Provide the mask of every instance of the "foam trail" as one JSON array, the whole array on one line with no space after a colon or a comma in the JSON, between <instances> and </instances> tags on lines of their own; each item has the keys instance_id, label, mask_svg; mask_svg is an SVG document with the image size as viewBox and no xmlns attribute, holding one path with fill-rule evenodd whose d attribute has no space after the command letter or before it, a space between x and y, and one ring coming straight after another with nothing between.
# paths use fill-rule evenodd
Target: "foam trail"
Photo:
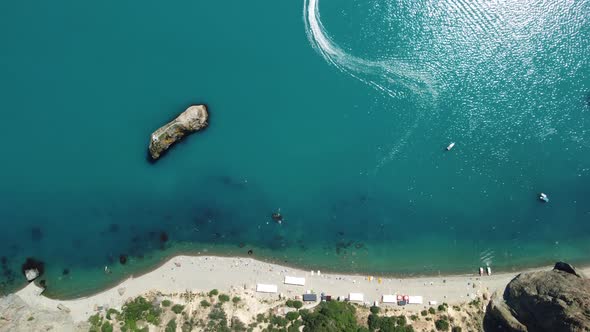
<instances>
[{"instance_id":1,"label":"foam trail","mask_svg":"<svg viewBox=\"0 0 590 332\"><path fill-rule=\"evenodd\" d=\"M346 52L334 42L326 32L320 19L319 6L319 0L304 0L304 20L307 37L311 44L326 61L342 71L383 93L393 98L408 97L407 92L413 95L427 95L431 97L426 99L435 103L438 95L433 82L429 75L414 69L410 64L395 60L374 61L357 57ZM422 115L420 111L415 117L414 122L394 145L386 156L376 164L378 169L392 159L406 143L411 134L417 126ZM426 105L420 105L422 109ZM424 98L418 101L423 102Z\"/></svg>"}]
</instances>

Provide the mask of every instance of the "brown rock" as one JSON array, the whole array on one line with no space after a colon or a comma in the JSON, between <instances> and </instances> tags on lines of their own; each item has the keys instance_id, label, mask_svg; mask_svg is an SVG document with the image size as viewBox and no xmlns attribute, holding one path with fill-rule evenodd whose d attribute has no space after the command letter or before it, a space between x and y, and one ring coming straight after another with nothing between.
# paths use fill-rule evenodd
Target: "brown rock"
<instances>
[{"instance_id":1,"label":"brown rock","mask_svg":"<svg viewBox=\"0 0 590 332\"><path fill-rule=\"evenodd\" d=\"M565 272L560 269L549 271L522 273L512 280L507 286L503 295L494 294L487 310L484 325L486 331L549 331L553 332L570 331L590 331L590 280L571 272Z\"/></svg>"},{"instance_id":2,"label":"brown rock","mask_svg":"<svg viewBox=\"0 0 590 332\"><path fill-rule=\"evenodd\" d=\"M175 119L165 125L154 132L151 136L149 148L149 152L152 159L155 160L159 158L170 146L178 141L188 134L201 130L207 126L208 114L207 107L204 105L193 105L188 108Z\"/></svg>"}]
</instances>

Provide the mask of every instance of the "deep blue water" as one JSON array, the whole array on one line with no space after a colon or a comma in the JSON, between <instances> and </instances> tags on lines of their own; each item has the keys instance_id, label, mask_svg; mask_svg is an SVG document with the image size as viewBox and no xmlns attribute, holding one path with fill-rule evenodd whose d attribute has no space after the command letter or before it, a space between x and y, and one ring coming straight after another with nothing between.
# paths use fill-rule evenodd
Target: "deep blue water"
<instances>
[{"instance_id":1,"label":"deep blue water","mask_svg":"<svg viewBox=\"0 0 590 332\"><path fill-rule=\"evenodd\" d=\"M200 2L182 0L166 4L154 1L82 3L73 1L45 2L7 2L0 4L0 94L2 105L3 158L0 167L0 255L6 259L0 268L0 294L25 285L19 268L28 256L44 262L49 295L66 297L89 293L149 267L176 253L244 255L252 248L255 257L306 267L362 273L409 274L468 272L485 263L502 270L566 260L582 264L589 261L590 239L590 152L590 1L469 2L450 0L441 2L333 0L310 1ZM145 160L150 133L194 103L206 103L210 111L210 127L180 143L154 165ZM281 226L271 221L270 214L280 208L285 219ZM548 192L551 202L543 205L536 198L539 191ZM443 152L450 141L458 142L454 150ZM120 254L129 257L125 266L119 263ZM106 264L114 271L110 276L102 272Z\"/></svg>"}]
</instances>

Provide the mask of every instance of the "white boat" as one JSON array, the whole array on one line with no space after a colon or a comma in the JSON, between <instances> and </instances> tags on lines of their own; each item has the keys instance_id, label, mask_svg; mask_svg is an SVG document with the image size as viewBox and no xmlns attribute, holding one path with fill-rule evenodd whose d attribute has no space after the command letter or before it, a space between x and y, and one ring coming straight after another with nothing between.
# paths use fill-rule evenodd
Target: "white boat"
<instances>
[{"instance_id":1,"label":"white boat","mask_svg":"<svg viewBox=\"0 0 590 332\"><path fill-rule=\"evenodd\" d=\"M455 146L455 142L451 142L447 147L446 150L449 151Z\"/></svg>"},{"instance_id":2,"label":"white boat","mask_svg":"<svg viewBox=\"0 0 590 332\"><path fill-rule=\"evenodd\" d=\"M491 269L488 265L486 268L486 272L488 276L491 275L492 271L491 273Z\"/></svg>"},{"instance_id":3,"label":"white boat","mask_svg":"<svg viewBox=\"0 0 590 332\"><path fill-rule=\"evenodd\" d=\"M480 267L479 270L479 275L482 276L484 272L484 271L483 267Z\"/></svg>"},{"instance_id":4,"label":"white boat","mask_svg":"<svg viewBox=\"0 0 590 332\"><path fill-rule=\"evenodd\" d=\"M543 201L547 203L549 202L548 196L544 193L540 193L539 199L542 201Z\"/></svg>"}]
</instances>

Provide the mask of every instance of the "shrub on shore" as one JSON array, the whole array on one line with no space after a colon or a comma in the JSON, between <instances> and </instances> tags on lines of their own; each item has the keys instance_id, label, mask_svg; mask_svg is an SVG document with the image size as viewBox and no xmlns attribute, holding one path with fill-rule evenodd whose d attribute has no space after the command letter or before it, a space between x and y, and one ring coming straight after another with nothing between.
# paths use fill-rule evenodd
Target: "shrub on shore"
<instances>
[{"instance_id":1,"label":"shrub on shore","mask_svg":"<svg viewBox=\"0 0 590 332\"><path fill-rule=\"evenodd\" d=\"M180 314L184 310L184 306L179 304L174 304L176 305L172 306L171 310L176 314Z\"/></svg>"},{"instance_id":2,"label":"shrub on shore","mask_svg":"<svg viewBox=\"0 0 590 332\"><path fill-rule=\"evenodd\" d=\"M448 331L449 329L449 322L445 320L441 319L439 319L435 321L435 326L438 331Z\"/></svg>"}]
</instances>

